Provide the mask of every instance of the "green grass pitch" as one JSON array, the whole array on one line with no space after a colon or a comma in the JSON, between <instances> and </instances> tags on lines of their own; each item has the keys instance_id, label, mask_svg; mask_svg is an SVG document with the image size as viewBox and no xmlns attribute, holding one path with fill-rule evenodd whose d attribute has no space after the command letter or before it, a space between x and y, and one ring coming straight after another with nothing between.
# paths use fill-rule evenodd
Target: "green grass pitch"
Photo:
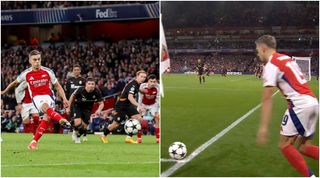
<instances>
[{"instance_id":1,"label":"green grass pitch","mask_svg":"<svg viewBox=\"0 0 320 178\"><path fill-rule=\"evenodd\" d=\"M217 134L237 119L246 113L261 102L261 96L263 88L261 80L257 79L252 75L234 76L223 77L219 75L212 75L206 78L206 83L200 85L197 75L167 74L163 76L165 96L161 101L161 124L162 128L161 133L161 157L165 159L169 159L168 148L171 143L175 141L180 141L186 144L189 154L202 144ZM260 108L217 141L210 146L191 161L176 171L172 176L191 176L195 177L206 176L271 176L282 177L301 176L295 169L291 167L278 148L278 142L281 120L288 105L279 92L274 98L272 118L270 126L269 143L264 146L257 146L256 141L256 134L260 117ZM319 163L315 160L305 157L309 166L314 173L319 177ZM313 91L318 95L319 91L318 82L314 77L309 83ZM166 170L175 163L169 162L162 162L161 167L162 172ZM317 129L314 139L314 143L318 145L319 134Z\"/></svg>"},{"instance_id":2,"label":"green grass pitch","mask_svg":"<svg viewBox=\"0 0 320 178\"><path fill-rule=\"evenodd\" d=\"M31 140L32 134L7 134L5 133L1 135L3 139L1 153L1 176L32 177L38 176L45 177L49 176L60 177L92 177L123 176L135 176L139 177L146 176L159 176L159 145L155 143L155 136L143 136L144 143L135 145L124 143L125 135L113 135L109 136L109 144L103 144L97 135L88 135L89 141L77 144L71 141L71 136L63 134L45 134L41 139L38 145L40 149L33 151L28 150L27 146Z\"/></svg>"}]
</instances>

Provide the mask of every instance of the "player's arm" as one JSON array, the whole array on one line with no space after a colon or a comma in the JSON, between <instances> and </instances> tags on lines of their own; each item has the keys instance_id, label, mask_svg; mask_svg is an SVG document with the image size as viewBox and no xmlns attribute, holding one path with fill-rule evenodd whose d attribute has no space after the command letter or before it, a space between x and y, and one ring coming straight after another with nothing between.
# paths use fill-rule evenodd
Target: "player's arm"
<instances>
[{"instance_id":1,"label":"player's arm","mask_svg":"<svg viewBox=\"0 0 320 178\"><path fill-rule=\"evenodd\" d=\"M96 115L100 115L104 107L104 102L102 98L102 96L100 90L98 90L98 100L97 100L99 104L99 106L95 113Z\"/></svg>"},{"instance_id":2,"label":"player's arm","mask_svg":"<svg viewBox=\"0 0 320 178\"><path fill-rule=\"evenodd\" d=\"M64 107L67 108L68 106L68 101L66 97L65 93L62 87L58 81L54 84L55 91L56 90L58 92L59 96L63 99Z\"/></svg>"},{"instance_id":3,"label":"player's arm","mask_svg":"<svg viewBox=\"0 0 320 178\"><path fill-rule=\"evenodd\" d=\"M17 86L18 86L19 83L17 79L15 80L8 85L5 90L1 91L1 95L5 94L13 88Z\"/></svg>"},{"instance_id":4,"label":"player's arm","mask_svg":"<svg viewBox=\"0 0 320 178\"><path fill-rule=\"evenodd\" d=\"M76 95L72 94L69 99L68 102L68 107L66 108L66 112L69 116L71 108L71 107L75 100L75 96Z\"/></svg>"},{"instance_id":5,"label":"player's arm","mask_svg":"<svg viewBox=\"0 0 320 178\"><path fill-rule=\"evenodd\" d=\"M257 139L257 143L260 144L264 144L267 142L268 138L268 132L269 124L271 119L272 109L272 100L273 88L275 87L269 86L265 87L264 87L262 99L261 117L259 129Z\"/></svg>"},{"instance_id":6,"label":"player's arm","mask_svg":"<svg viewBox=\"0 0 320 178\"><path fill-rule=\"evenodd\" d=\"M128 95L128 99L131 103L132 104L138 107L139 107L139 104L134 97L134 95L130 93Z\"/></svg>"},{"instance_id":7,"label":"player's arm","mask_svg":"<svg viewBox=\"0 0 320 178\"><path fill-rule=\"evenodd\" d=\"M264 80L263 86L264 86L262 98L262 102L261 115L260 124L257 136L257 143L260 144L266 144L268 139L268 130L272 112L272 100L273 90L277 85L277 80L279 72L279 69L275 66L270 63L265 65L263 76L263 82Z\"/></svg>"}]
</instances>

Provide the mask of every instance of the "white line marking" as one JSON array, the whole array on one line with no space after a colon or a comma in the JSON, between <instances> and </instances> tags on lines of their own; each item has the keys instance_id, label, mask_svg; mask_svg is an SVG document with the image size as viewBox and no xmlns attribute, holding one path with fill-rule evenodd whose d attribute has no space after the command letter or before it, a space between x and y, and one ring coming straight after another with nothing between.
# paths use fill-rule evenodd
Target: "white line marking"
<instances>
[{"instance_id":1,"label":"white line marking","mask_svg":"<svg viewBox=\"0 0 320 178\"><path fill-rule=\"evenodd\" d=\"M251 76L249 77L245 77L237 79L231 80L229 81L232 82L245 80L252 79L254 78Z\"/></svg>"},{"instance_id":2,"label":"white line marking","mask_svg":"<svg viewBox=\"0 0 320 178\"><path fill-rule=\"evenodd\" d=\"M1 165L2 168L7 167L33 167L50 166L60 166L77 165L117 165L134 164L159 164L159 162L111 162L102 163L96 162L92 162L94 163L62 163L44 164L32 164L14 165Z\"/></svg>"},{"instance_id":3,"label":"white line marking","mask_svg":"<svg viewBox=\"0 0 320 178\"><path fill-rule=\"evenodd\" d=\"M235 121L219 133L203 144L196 149L186 158L182 161L179 161L167 170L161 174L161 177L168 177L174 173L176 171L189 162L193 159L198 155L212 144L218 140L222 137L232 129L254 112L261 106L261 103L260 103L245 114L241 117ZM279 91L278 89L272 96L275 96Z\"/></svg>"}]
</instances>

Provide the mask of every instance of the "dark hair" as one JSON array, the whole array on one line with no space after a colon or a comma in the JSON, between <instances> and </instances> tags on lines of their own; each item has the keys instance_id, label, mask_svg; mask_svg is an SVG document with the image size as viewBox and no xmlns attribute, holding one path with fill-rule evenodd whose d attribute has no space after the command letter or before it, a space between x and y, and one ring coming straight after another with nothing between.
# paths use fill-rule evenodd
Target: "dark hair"
<instances>
[{"instance_id":1,"label":"dark hair","mask_svg":"<svg viewBox=\"0 0 320 178\"><path fill-rule=\"evenodd\" d=\"M28 56L31 57L31 56L40 54L41 56L41 52L40 51L35 49L35 50L30 51Z\"/></svg>"},{"instance_id":2,"label":"dark hair","mask_svg":"<svg viewBox=\"0 0 320 178\"><path fill-rule=\"evenodd\" d=\"M156 79L156 75L152 74L150 74L147 78L147 80L154 79Z\"/></svg>"},{"instance_id":3,"label":"dark hair","mask_svg":"<svg viewBox=\"0 0 320 178\"><path fill-rule=\"evenodd\" d=\"M96 82L96 80L94 78L90 77L89 76L86 80L86 83L91 81L92 82Z\"/></svg>"},{"instance_id":4,"label":"dark hair","mask_svg":"<svg viewBox=\"0 0 320 178\"><path fill-rule=\"evenodd\" d=\"M79 68L81 69L81 66L78 64L74 64L73 67L74 68L78 67Z\"/></svg>"},{"instance_id":5,"label":"dark hair","mask_svg":"<svg viewBox=\"0 0 320 178\"><path fill-rule=\"evenodd\" d=\"M142 73L148 74L147 73L147 72L143 70L140 70L136 72L136 76L138 76Z\"/></svg>"},{"instance_id":6,"label":"dark hair","mask_svg":"<svg viewBox=\"0 0 320 178\"><path fill-rule=\"evenodd\" d=\"M270 35L264 35L260 37L254 42L257 44L264 44L271 48L276 49L277 45L275 37Z\"/></svg>"}]
</instances>

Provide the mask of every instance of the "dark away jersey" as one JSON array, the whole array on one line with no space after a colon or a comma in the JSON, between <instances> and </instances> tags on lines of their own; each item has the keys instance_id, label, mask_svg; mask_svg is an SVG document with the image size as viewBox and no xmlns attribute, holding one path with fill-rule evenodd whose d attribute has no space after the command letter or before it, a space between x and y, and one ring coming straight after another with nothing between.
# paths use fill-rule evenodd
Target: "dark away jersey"
<instances>
[{"instance_id":1,"label":"dark away jersey","mask_svg":"<svg viewBox=\"0 0 320 178\"><path fill-rule=\"evenodd\" d=\"M91 111L93 107L94 103L94 102L98 102L102 101L102 99L101 92L96 88L91 92L90 93L85 90L85 87L82 86L78 88L73 94L75 98L75 106L81 109L85 110L89 110Z\"/></svg>"}]
</instances>

